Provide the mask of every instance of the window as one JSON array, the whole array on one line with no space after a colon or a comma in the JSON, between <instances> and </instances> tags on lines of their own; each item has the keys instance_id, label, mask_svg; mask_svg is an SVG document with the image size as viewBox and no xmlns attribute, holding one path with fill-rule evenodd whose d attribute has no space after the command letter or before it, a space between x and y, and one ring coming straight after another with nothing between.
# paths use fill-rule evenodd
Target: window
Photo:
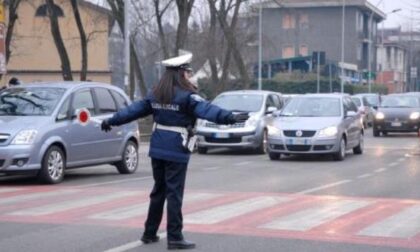
<instances>
[{"instance_id":1,"label":"window","mask_svg":"<svg viewBox=\"0 0 420 252\"><path fill-rule=\"evenodd\" d=\"M58 121L65 120L69 118L69 113L70 99L66 99L62 105L58 113L57 118Z\"/></svg>"},{"instance_id":2,"label":"window","mask_svg":"<svg viewBox=\"0 0 420 252\"><path fill-rule=\"evenodd\" d=\"M38 17L47 17L48 15L48 8L47 4L42 4L36 11L35 16ZM57 17L64 17L64 13L62 9L59 6L55 5L54 5L53 9Z\"/></svg>"},{"instance_id":3,"label":"window","mask_svg":"<svg viewBox=\"0 0 420 252\"><path fill-rule=\"evenodd\" d=\"M294 29L295 27L295 20L293 15L289 14L285 14L282 19L282 25L283 29Z\"/></svg>"},{"instance_id":4,"label":"window","mask_svg":"<svg viewBox=\"0 0 420 252\"><path fill-rule=\"evenodd\" d=\"M267 99L266 106L266 108L272 107L276 107L276 108L279 106L276 106L275 102L272 95L269 95Z\"/></svg>"},{"instance_id":5,"label":"window","mask_svg":"<svg viewBox=\"0 0 420 252\"><path fill-rule=\"evenodd\" d=\"M72 108L75 110L84 108L88 109L92 116L93 114L94 116L95 112L94 105L92 97L90 90L85 90L78 92L74 95Z\"/></svg>"},{"instance_id":6,"label":"window","mask_svg":"<svg viewBox=\"0 0 420 252\"><path fill-rule=\"evenodd\" d=\"M309 54L308 50L308 46L306 45L301 45L299 49L299 55L302 56L308 56Z\"/></svg>"},{"instance_id":7,"label":"window","mask_svg":"<svg viewBox=\"0 0 420 252\"><path fill-rule=\"evenodd\" d=\"M361 61L362 59L362 44L358 44L357 51L357 60Z\"/></svg>"},{"instance_id":8,"label":"window","mask_svg":"<svg viewBox=\"0 0 420 252\"><path fill-rule=\"evenodd\" d=\"M128 106L128 104L126 100L122 95L115 91L111 91L112 94L115 99L116 102L119 109L120 109L124 108Z\"/></svg>"},{"instance_id":9,"label":"window","mask_svg":"<svg viewBox=\"0 0 420 252\"><path fill-rule=\"evenodd\" d=\"M284 47L283 48L282 53L282 57L285 58L290 58L295 57L294 47L292 46L286 46Z\"/></svg>"},{"instance_id":10,"label":"window","mask_svg":"<svg viewBox=\"0 0 420 252\"><path fill-rule=\"evenodd\" d=\"M307 29L309 26L309 19L307 14L301 14L299 17L299 25L301 29Z\"/></svg>"},{"instance_id":11,"label":"window","mask_svg":"<svg viewBox=\"0 0 420 252\"><path fill-rule=\"evenodd\" d=\"M108 90L104 88L95 88L95 92L98 104L100 114L113 113L117 111L117 108L113 98Z\"/></svg>"}]
</instances>

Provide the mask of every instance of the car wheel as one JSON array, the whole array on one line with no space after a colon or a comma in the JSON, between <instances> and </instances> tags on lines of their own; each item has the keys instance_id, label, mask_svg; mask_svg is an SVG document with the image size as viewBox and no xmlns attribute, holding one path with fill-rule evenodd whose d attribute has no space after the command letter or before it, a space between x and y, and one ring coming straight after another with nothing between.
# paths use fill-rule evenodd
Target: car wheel
<instances>
[{"instance_id":1,"label":"car wheel","mask_svg":"<svg viewBox=\"0 0 420 252\"><path fill-rule=\"evenodd\" d=\"M276 153L270 152L268 153L269 155L270 160L279 160L281 156L281 155L280 153Z\"/></svg>"},{"instance_id":2,"label":"car wheel","mask_svg":"<svg viewBox=\"0 0 420 252\"><path fill-rule=\"evenodd\" d=\"M198 153L201 154L206 154L208 150L206 147L198 147L197 150Z\"/></svg>"},{"instance_id":3,"label":"car wheel","mask_svg":"<svg viewBox=\"0 0 420 252\"><path fill-rule=\"evenodd\" d=\"M340 141L340 144L338 152L333 155L334 160L337 161L343 161L345 159L346 153L346 143L344 138L342 137Z\"/></svg>"},{"instance_id":4,"label":"car wheel","mask_svg":"<svg viewBox=\"0 0 420 252\"><path fill-rule=\"evenodd\" d=\"M266 154L267 152L268 145L267 147L268 139L268 134L267 130L264 130L263 133L261 141L259 145L256 150L257 153L260 154Z\"/></svg>"},{"instance_id":5,"label":"car wheel","mask_svg":"<svg viewBox=\"0 0 420 252\"><path fill-rule=\"evenodd\" d=\"M51 146L46 152L42 160L41 168L38 174L38 178L42 183L51 184L55 184L59 183L63 180L64 176L65 169L66 163L65 156L63 150L57 146Z\"/></svg>"},{"instance_id":6,"label":"car wheel","mask_svg":"<svg viewBox=\"0 0 420 252\"><path fill-rule=\"evenodd\" d=\"M353 149L353 153L357 155L363 154L364 146L364 137L362 133L360 134L359 145L354 148Z\"/></svg>"},{"instance_id":7,"label":"car wheel","mask_svg":"<svg viewBox=\"0 0 420 252\"><path fill-rule=\"evenodd\" d=\"M137 169L138 165L138 147L136 143L130 140L125 146L122 157L122 160L119 161L115 163L115 165L120 174L130 174L134 173Z\"/></svg>"},{"instance_id":8,"label":"car wheel","mask_svg":"<svg viewBox=\"0 0 420 252\"><path fill-rule=\"evenodd\" d=\"M373 131L373 136L375 137L379 137L380 136L380 132L374 128Z\"/></svg>"}]
</instances>

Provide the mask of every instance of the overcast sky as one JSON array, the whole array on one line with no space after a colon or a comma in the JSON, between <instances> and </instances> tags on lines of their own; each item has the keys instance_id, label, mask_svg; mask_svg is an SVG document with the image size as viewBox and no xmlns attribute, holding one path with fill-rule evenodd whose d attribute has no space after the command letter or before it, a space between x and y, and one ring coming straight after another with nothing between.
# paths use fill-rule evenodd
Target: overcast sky
<instances>
[{"instance_id":1,"label":"overcast sky","mask_svg":"<svg viewBox=\"0 0 420 252\"><path fill-rule=\"evenodd\" d=\"M396 9L402 9L399 12L387 15L387 19L384 23L385 27L394 27L399 26L408 27L410 23L411 19L411 13L416 7L418 12L413 14L413 22L416 23L418 28L420 21L420 0L368 0L373 4L377 6L386 13L388 13Z\"/></svg>"}]
</instances>

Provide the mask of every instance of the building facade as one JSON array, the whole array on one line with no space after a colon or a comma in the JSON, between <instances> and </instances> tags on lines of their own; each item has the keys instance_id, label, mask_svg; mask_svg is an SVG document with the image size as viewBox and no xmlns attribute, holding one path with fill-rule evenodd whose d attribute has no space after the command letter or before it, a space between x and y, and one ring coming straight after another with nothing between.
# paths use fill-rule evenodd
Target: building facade
<instances>
[{"instance_id":1,"label":"building facade","mask_svg":"<svg viewBox=\"0 0 420 252\"><path fill-rule=\"evenodd\" d=\"M263 31L263 57L264 61L312 56L313 52L325 52L327 64L334 64L338 67L343 67L346 74L345 80L353 82L362 81L361 77L363 72L376 70L376 43L377 24L385 18L385 14L366 0L345 0L344 37L344 62L341 62L343 6L341 0L286 0L278 3L273 1L266 1L263 5L262 15ZM311 61L306 61L311 70ZM282 69L293 70L286 66Z\"/></svg>"},{"instance_id":2,"label":"building facade","mask_svg":"<svg viewBox=\"0 0 420 252\"><path fill-rule=\"evenodd\" d=\"M7 74L2 79L3 83L13 76L18 78L25 83L29 82L50 81L62 80L61 67L61 63L60 58L50 31L50 24L45 1L41 0L22 0L18 10L18 19L15 25L11 46L12 53L9 61L7 65ZM108 41L110 21L110 14L108 10L86 1L79 0L79 10L88 40L88 65L87 80L111 83L111 73L109 69ZM61 33L70 61L74 80L80 79L81 61L81 49L80 38L70 1L66 0L55 0L56 5L55 10L58 15L59 24Z\"/></svg>"}]
</instances>

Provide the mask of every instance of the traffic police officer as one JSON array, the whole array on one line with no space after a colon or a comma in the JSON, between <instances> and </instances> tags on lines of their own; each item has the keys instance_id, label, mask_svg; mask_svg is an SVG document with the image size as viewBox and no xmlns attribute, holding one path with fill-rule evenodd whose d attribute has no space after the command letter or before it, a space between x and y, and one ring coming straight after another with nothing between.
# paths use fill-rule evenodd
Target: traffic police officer
<instances>
[{"instance_id":1,"label":"traffic police officer","mask_svg":"<svg viewBox=\"0 0 420 252\"><path fill-rule=\"evenodd\" d=\"M114 114L112 118L102 121L101 130L110 131L112 126L118 126L149 115L153 114L154 124L154 130L151 137L149 155L152 160L154 186L150 196L150 204L144 232L141 241L146 244L156 242L160 239L157 233L162 218L165 199L167 200L167 231L168 249L190 249L195 248L195 244L184 239L182 232L183 225L182 208L183 195L187 168L190 156L188 146L192 147L190 130L194 125L197 118L205 119L220 124L232 124L246 121L249 117L247 113L234 114L230 111L224 110L206 101L197 94L197 88L189 80L191 73L190 63L192 58L192 54L186 54L161 62L167 68L160 81L143 100L135 102L126 108Z\"/></svg>"}]
</instances>

